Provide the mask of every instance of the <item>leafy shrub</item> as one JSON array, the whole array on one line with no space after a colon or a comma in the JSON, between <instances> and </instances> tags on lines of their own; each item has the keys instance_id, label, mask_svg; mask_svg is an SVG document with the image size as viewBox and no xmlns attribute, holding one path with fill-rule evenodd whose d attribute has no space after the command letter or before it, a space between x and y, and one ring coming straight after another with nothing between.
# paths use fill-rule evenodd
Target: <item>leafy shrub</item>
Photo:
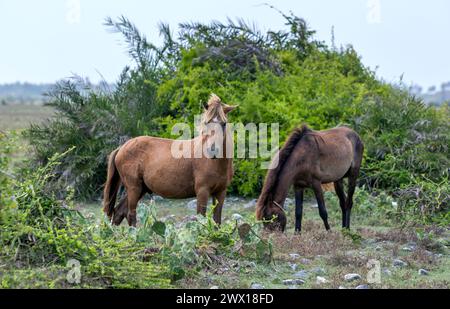
<instances>
[{"instance_id":1,"label":"leafy shrub","mask_svg":"<svg viewBox=\"0 0 450 309\"><path fill-rule=\"evenodd\" d=\"M58 200L47 184L53 177L51 172L59 163L59 159L64 157L67 153L53 155L47 164L29 173L26 177L19 180L12 179L2 186L0 198L0 260L21 269L25 269L31 266L59 265L59 271L63 270L68 260L75 259L81 263L83 285L88 286L134 287L166 287L170 284L168 271L163 265L157 266L149 261L143 261L143 255L144 245L138 243L125 234L115 235L113 231L109 234L104 231L111 229L106 223L99 226L91 225L83 216L74 209L69 193L65 200ZM10 279L6 279L1 284L7 288ZM59 278L61 285L63 279Z\"/></svg>"},{"instance_id":2,"label":"leafy shrub","mask_svg":"<svg viewBox=\"0 0 450 309\"><path fill-rule=\"evenodd\" d=\"M344 124L354 128L362 137L366 150L362 171L361 184L374 191L385 190L391 193L414 184L417 179L430 179L430 187L444 179L449 165L448 149L450 134L448 105L438 108L425 106L423 102L407 93L400 85L391 85L379 80L374 72L365 66L356 51L350 46L342 48L329 47L314 38L314 33L300 17L282 14L286 21L287 30L263 32L241 20L207 24L199 23L185 23L180 25L178 37L173 37L169 25L161 24L159 29L164 41L159 48L149 42L127 18L107 19L106 24L112 31L123 34L134 68L126 68L112 89L96 89L81 79L61 82L50 94L50 103L60 114L46 125L32 127L27 134L36 152L37 163L44 164L55 153L64 151L72 146L77 146L54 170L54 187L65 188L68 184L75 189L75 197L98 198L105 178L107 155L131 137L146 135L177 138L171 135L172 125L178 122L193 123L194 116L198 115L211 92L217 93L225 102L239 104L239 111L229 116L231 122L238 123L279 123L281 145L293 128L305 122L317 131ZM259 168L262 159L235 159L235 176L229 190L238 195L256 196L260 191L266 171Z\"/></svg>"},{"instance_id":3,"label":"leafy shrub","mask_svg":"<svg viewBox=\"0 0 450 309\"><path fill-rule=\"evenodd\" d=\"M379 97L365 102L361 107L363 112L356 125L361 133L366 146L366 158L363 168L364 182L371 188L387 189L393 191L410 183L412 178L425 176L436 182L446 175L450 161L449 153L450 135L449 114L446 108L438 109L426 106L419 100L400 90L396 90L388 93L384 98Z\"/></svg>"},{"instance_id":4,"label":"leafy shrub","mask_svg":"<svg viewBox=\"0 0 450 309\"><path fill-rule=\"evenodd\" d=\"M450 223L450 218L449 214L450 210L450 184L448 175L438 182L432 180L425 177L421 178L413 178L412 182L395 192L400 201L400 213L404 216L418 218L423 223L427 223L434 222L447 227Z\"/></svg>"}]
</instances>

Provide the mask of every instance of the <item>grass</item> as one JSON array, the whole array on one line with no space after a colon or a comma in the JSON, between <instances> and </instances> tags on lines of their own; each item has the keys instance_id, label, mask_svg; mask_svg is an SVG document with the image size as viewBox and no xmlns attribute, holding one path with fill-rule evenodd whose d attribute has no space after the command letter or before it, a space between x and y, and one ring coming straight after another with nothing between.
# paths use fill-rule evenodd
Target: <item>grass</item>
<instances>
[{"instance_id":1,"label":"grass","mask_svg":"<svg viewBox=\"0 0 450 309\"><path fill-rule=\"evenodd\" d=\"M29 105L16 104L12 105L0 105L0 130L7 131L17 130L21 130L27 128L31 123L38 124L43 122L52 116L54 112L52 108L44 106L38 105Z\"/></svg>"},{"instance_id":2,"label":"grass","mask_svg":"<svg viewBox=\"0 0 450 309\"><path fill-rule=\"evenodd\" d=\"M450 288L450 260L448 246L450 239L449 229L428 228L425 234L434 236L430 239L421 239L414 228L402 228L387 224L385 220L381 226L373 225L373 218L360 215L357 205L354 210L352 233L343 233L340 228L340 210L334 209L330 202L329 212L332 231L326 232L313 202L309 202L305 204L304 227L302 235L294 235L293 230L294 223L293 204L289 205L288 214L290 220L286 234L275 234L267 236L272 239L274 250L274 261L270 264L259 263L245 258L230 259L220 252L215 252L213 262L198 272L174 283L176 288L208 288L215 286L222 288L249 288L255 282L267 288L354 288L360 285L367 285L371 288ZM187 208L190 200L167 200L157 199L154 203L157 217L162 221L171 220L183 222L196 213L194 209ZM224 208L224 220L231 220L233 214L237 213L245 217L253 215L254 208L244 208L251 200L233 197L229 197ZM371 259L380 262L381 283L373 284L367 282L367 275L370 270L367 265ZM93 203L88 205L78 205L85 215L100 219L102 215L100 203ZM284 280L297 279L295 275L300 271L306 271L308 275L302 279L306 282L302 285L288 286L283 283ZM358 273L363 279L352 282L345 282L344 276L350 273ZM394 259L401 259L409 265L402 268L393 266ZM419 269L429 270L429 276L418 275ZM316 282L317 276L325 278L328 282L320 284ZM406 251L407 246L415 247L410 251Z\"/></svg>"},{"instance_id":3,"label":"grass","mask_svg":"<svg viewBox=\"0 0 450 309\"><path fill-rule=\"evenodd\" d=\"M305 204L303 231L301 235L293 234L294 212L292 200L288 203L288 231L284 234L268 235L273 245L273 262L269 264L248 259L246 256L230 258L226 253L215 250L209 254L212 262L196 271L185 271L188 275L173 284L177 288L208 288L215 286L222 288L248 288L256 282L266 288L289 288L282 280L296 279L295 274L305 270L304 284L290 287L295 288L353 288L362 284L368 284L370 288L450 288L450 259L449 254L450 234L448 229L429 226L424 228L398 226L387 216L374 215L363 208L364 199L356 201L352 217L352 233L343 233L340 228L341 214L333 194L326 194L331 232L326 232L315 207L315 202L310 201ZM50 265L44 268L24 269L8 268L0 262L0 282L2 287L38 287L42 288L63 287L71 288L75 286L66 283L67 268L60 265ZM52 115L52 110L41 106L0 106L0 130L12 131L25 129L30 123L39 123ZM156 198L154 203L156 215L159 220L180 223L189 221L196 209L191 200L167 200ZM253 216L254 207L250 207L252 200L235 197L227 197L222 220L232 220L233 214L239 214L246 218ZM103 218L100 201L88 203L81 203L77 206L84 215L99 223ZM381 268L381 283L373 284L367 283L367 276L369 269L366 264L371 260L379 261ZM19 153L14 154L13 162L18 162L27 157L26 144L20 139ZM344 275L357 272L363 278L353 282L345 282ZM407 266L402 268L394 267L393 262L396 258L406 262ZM328 282L319 284L315 281L317 276L325 278ZM418 275L419 269L429 270L429 276ZM148 197L141 203L150 203ZM404 250L413 244L414 249Z\"/></svg>"}]
</instances>

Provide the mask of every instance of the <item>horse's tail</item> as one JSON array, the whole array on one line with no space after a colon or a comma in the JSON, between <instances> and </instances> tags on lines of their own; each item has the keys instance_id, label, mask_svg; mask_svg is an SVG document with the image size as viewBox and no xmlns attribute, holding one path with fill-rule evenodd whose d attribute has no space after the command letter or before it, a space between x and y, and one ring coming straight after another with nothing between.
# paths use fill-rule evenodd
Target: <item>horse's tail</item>
<instances>
[{"instance_id":1,"label":"horse's tail","mask_svg":"<svg viewBox=\"0 0 450 309\"><path fill-rule=\"evenodd\" d=\"M115 159L118 152L120 148L118 148L111 153L109 157L107 173L107 179L104 190L103 205L103 210L106 215L111 219L114 212L114 207L116 202L117 194L119 190L121 183L121 179L115 164Z\"/></svg>"}]
</instances>

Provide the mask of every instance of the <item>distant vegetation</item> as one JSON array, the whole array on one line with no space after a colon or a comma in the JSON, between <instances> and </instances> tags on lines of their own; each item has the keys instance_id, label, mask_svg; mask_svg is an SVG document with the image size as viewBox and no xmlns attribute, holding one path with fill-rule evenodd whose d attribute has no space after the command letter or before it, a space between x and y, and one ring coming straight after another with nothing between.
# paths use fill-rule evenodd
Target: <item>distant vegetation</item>
<instances>
[{"instance_id":1,"label":"distant vegetation","mask_svg":"<svg viewBox=\"0 0 450 309\"><path fill-rule=\"evenodd\" d=\"M0 105L15 105L19 104L28 105L40 105L44 104L47 100L46 94L50 92L55 86L55 83L50 83L36 84L25 82L14 82L16 83L0 84ZM98 88L103 85L91 85L92 88Z\"/></svg>"},{"instance_id":2,"label":"distant vegetation","mask_svg":"<svg viewBox=\"0 0 450 309\"><path fill-rule=\"evenodd\" d=\"M17 83L5 84L0 85L0 104L4 105L9 104L42 104L45 100L44 93L48 92L55 84L36 84L15 82Z\"/></svg>"},{"instance_id":3,"label":"distant vegetation","mask_svg":"<svg viewBox=\"0 0 450 309\"><path fill-rule=\"evenodd\" d=\"M413 94L423 98L424 102L431 105L439 106L445 104L450 104L450 82L446 82L441 84L440 89L434 86L429 88L425 93L420 86L411 87L412 92Z\"/></svg>"}]
</instances>

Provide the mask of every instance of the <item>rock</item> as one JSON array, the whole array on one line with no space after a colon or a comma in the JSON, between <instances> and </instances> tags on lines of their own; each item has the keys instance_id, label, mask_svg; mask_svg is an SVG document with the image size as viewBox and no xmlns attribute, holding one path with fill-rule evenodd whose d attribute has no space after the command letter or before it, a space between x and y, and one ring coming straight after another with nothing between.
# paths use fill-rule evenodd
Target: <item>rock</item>
<instances>
[{"instance_id":1,"label":"rock","mask_svg":"<svg viewBox=\"0 0 450 309\"><path fill-rule=\"evenodd\" d=\"M195 215L189 215L191 216L187 216L182 219L182 221L186 223L189 222L193 222L198 221L198 217Z\"/></svg>"},{"instance_id":2,"label":"rock","mask_svg":"<svg viewBox=\"0 0 450 309\"><path fill-rule=\"evenodd\" d=\"M192 200L188 202L186 206L187 208L192 209L196 209L197 207L197 202L196 200Z\"/></svg>"},{"instance_id":3,"label":"rock","mask_svg":"<svg viewBox=\"0 0 450 309\"><path fill-rule=\"evenodd\" d=\"M403 251L408 252L412 252L416 250L417 246L417 244L415 243L409 243L404 247L402 249Z\"/></svg>"},{"instance_id":4,"label":"rock","mask_svg":"<svg viewBox=\"0 0 450 309\"><path fill-rule=\"evenodd\" d=\"M319 276L317 276L316 279L316 284L325 284L329 282L326 278Z\"/></svg>"},{"instance_id":5,"label":"rock","mask_svg":"<svg viewBox=\"0 0 450 309\"><path fill-rule=\"evenodd\" d=\"M399 259L395 259L393 262L393 266L396 267L402 268L403 267L407 267L408 265L409 264Z\"/></svg>"},{"instance_id":6,"label":"rock","mask_svg":"<svg viewBox=\"0 0 450 309\"><path fill-rule=\"evenodd\" d=\"M255 199L252 200L243 206L245 210L246 209L255 208L257 200Z\"/></svg>"},{"instance_id":7,"label":"rock","mask_svg":"<svg viewBox=\"0 0 450 309\"><path fill-rule=\"evenodd\" d=\"M344 280L348 282L357 281L355 280L360 280L362 277L358 274L347 274L344 276Z\"/></svg>"},{"instance_id":8,"label":"rock","mask_svg":"<svg viewBox=\"0 0 450 309\"><path fill-rule=\"evenodd\" d=\"M290 255L289 253L290 258L293 260L299 259L300 257L300 255L295 253L291 253Z\"/></svg>"},{"instance_id":9,"label":"rock","mask_svg":"<svg viewBox=\"0 0 450 309\"><path fill-rule=\"evenodd\" d=\"M305 283L305 281L300 279L285 279L287 280L283 280L283 284L288 286L301 285Z\"/></svg>"},{"instance_id":10,"label":"rock","mask_svg":"<svg viewBox=\"0 0 450 309\"><path fill-rule=\"evenodd\" d=\"M428 256L433 256L434 254L434 253L428 250L425 250L424 253Z\"/></svg>"},{"instance_id":11,"label":"rock","mask_svg":"<svg viewBox=\"0 0 450 309\"><path fill-rule=\"evenodd\" d=\"M429 275L429 271L428 271L424 269L419 269L419 272L418 270L419 275L424 276L425 276Z\"/></svg>"},{"instance_id":12,"label":"rock","mask_svg":"<svg viewBox=\"0 0 450 309\"><path fill-rule=\"evenodd\" d=\"M417 243L415 242L410 242L406 245L409 247L413 249L414 251L417 247Z\"/></svg>"},{"instance_id":13,"label":"rock","mask_svg":"<svg viewBox=\"0 0 450 309\"><path fill-rule=\"evenodd\" d=\"M162 221L176 221L176 216L174 215L169 215L163 218L162 217Z\"/></svg>"},{"instance_id":14,"label":"rock","mask_svg":"<svg viewBox=\"0 0 450 309\"><path fill-rule=\"evenodd\" d=\"M306 279L309 278L310 274L307 270L303 270L296 272L293 276L296 278L302 279Z\"/></svg>"},{"instance_id":15,"label":"rock","mask_svg":"<svg viewBox=\"0 0 450 309\"><path fill-rule=\"evenodd\" d=\"M209 289L219 289L219 287L217 286L213 286Z\"/></svg>"},{"instance_id":16,"label":"rock","mask_svg":"<svg viewBox=\"0 0 450 309\"><path fill-rule=\"evenodd\" d=\"M158 195L152 195L152 196L153 201L157 202L155 201L160 201L164 200L164 198Z\"/></svg>"},{"instance_id":17,"label":"rock","mask_svg":"<svg viewBox=\"0 0 450 309\"><path fill-rule=\"evenodd\" d=\"M285 210L288 206L293 205L295 204L294 200L290 198L286 198L284 206Z\"/></svg>"},{"instance_id":18,"label":"rock","mask_svg":"<svg viewBox=\"0 0 450 309\"><path fill-rule=\"evenodd\" d=\"M390 270L386 268L387 269L382 270L384 271L382 272L388 276L392 276L392 274L391 270Z\"/></svg>"},{"instance_id":19,"label":"rock","mask_svg":"<svg viewBox=\"0 0 450 309\"><path fill-rule=\"evenodd\" d=\"M360 285L355 288L357 289L369 289L369 286L367 285Z\"/></svg>"},{"instance_id":20,"label":"rock","mask_svg":"<svg viewBox=\"0 0 450 309\"><path fill-rule=\"evenodd\" d=\"M233 202L231 203L236 203L240 201L241 199L238 197L228 197L228 201Z\"/></svg>"},{"instance_id":21,"label":"rock","mask_svg":"<svg viewBox=\"0 0 450 309\"><path fill-rule=\"evenodd\" d=\"M311 208L318 208L318 204L313 204L312 203Z\"/></svg>"},{"instance_id":22,"label":"rock","mask_svg":"<svg viewBox=\"0 0 450 309\"><path fill-rule=\"evenodd\" d=\"M369 238L368 240L367 238L364 242L368 245L373 245L377 243L377 240L376 239Z\"/></svg>"},{"instance_id":23,"label":"rock","mask_svg":"<svg viewBox=\"0 0 450 309\"><path fill-rule=\"evenodd\" d=\"M305 264L303 265L307 265L311 264L311 260L310 260L306 258L302 258L300 261L300 263Z\"/></svg>"},{"instance_id":24,"label":"rock","mask_svg":"<svg viewBox=\"0 0 450 309\"><path fill-rule=\"evenodd\" d=\"M324 269L320 267L316 267L312 269L312 273L313 272L317 275L325 275L326 273L325 269Z\"/></svg>"},{"instance_id":25,"label":"rock","mask_svg":"<svg viewBox=\"0 0 450 309\"><path fill-rule=\"evenodd\" d=\"M238 221L242 221L243 219L242 215L236 213L232 215L232 219Z\"/></svg>"},{"instance_id":26,"label":"rock","mask_svg":"<svg viewBox=\"0 0 450 309\"><path fill-rule=\"evenodd\" d=\"M347 289L347 288L343 286L339 286L338 289L341 289L339 290L343 289Z\"/></svg>"},{"instance_id":27,"label":"rock","mask_svg":"<svg viewBox=\"0 0 450 309\"><path fill-rule=\"evenodd\" d=\"M293 263L289 263L289 265L293 271L297 271L296 270L298 266L297 264Z\"/></svg>"},{"instance_id":28,"label":"rock","mask_svg":"<svg viewBox=\"0 0 450 309\"><path fill-rule=\"evenodd\" d=\"M252 283L251 287L249 288L254 289L264 289L266 288L262 285L257 283Z\"/></svg>"},{"instance_id":29,"label":"rock","mask_svg":"<svg viewBox=\"0 0 450 309\"><path fill-rule=\"evenodd\" d=\"M376 246L375 249L377 251L381 251L383 249L382 246Z\"/></svg>"}]
</instances>

